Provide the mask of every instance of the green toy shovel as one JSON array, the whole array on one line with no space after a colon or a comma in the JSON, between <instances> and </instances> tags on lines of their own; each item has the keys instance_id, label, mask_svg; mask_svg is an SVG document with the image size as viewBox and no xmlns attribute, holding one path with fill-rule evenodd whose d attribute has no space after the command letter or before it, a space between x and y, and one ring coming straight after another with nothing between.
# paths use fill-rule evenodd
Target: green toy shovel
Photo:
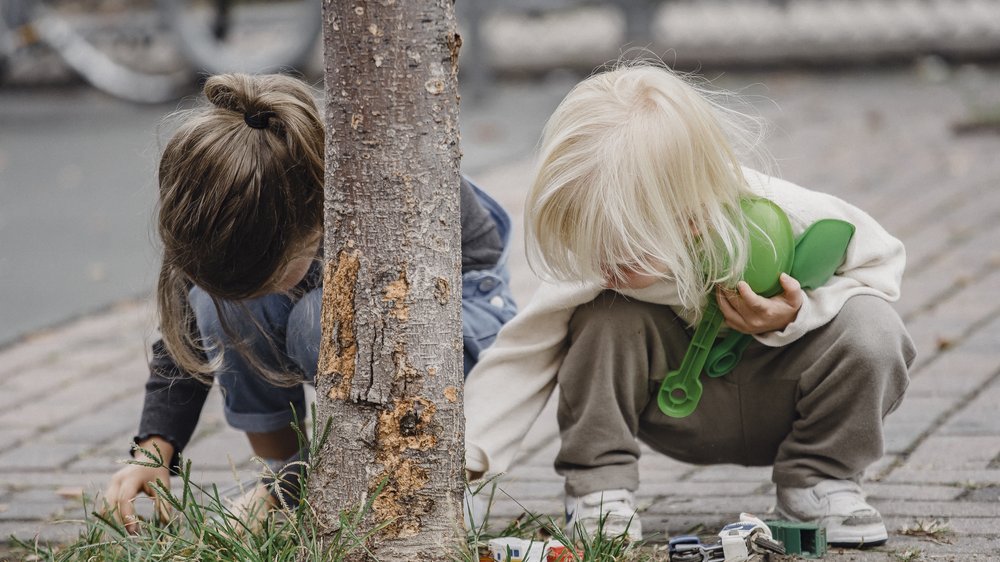
<instances>
[{"instance_id":1,"label":"green toy shovel","mask_svg":"<svg viewBox=\"0 0 1000 562\"><path fill-rule=\"evenodd\" d=\"M809 226L796 240L792 266L789 275L798 280L803 290L814 289L826 284L843 262L849 243L853 236L856 227L847 222L834 219L822 219ZM708 353L705 370L710 377L720 377L732 371L739 362L745 349L753 340L752 336L734 330L714 346Z\"/></svg>"},{"instance_id":2,"label":"green toy shovel","mask_svg":"<svg viewBox=\"0 0 1000 562\"><path fill-rule=\"evenodd\" d=\"M794 242L791 226L785 213L771 201L763 198L754 198L741 200L741 207L750 228L749 259L742 277L757 294L772 295L781 291L779 276L790 268L794 257ZM699 378L710 350L722 324L723 316L717 305L714 295L710 295L703 315L679 369L668 373L659 390L657 399L660 410L670 417L686 417L692 413L700 400L703 388Z\"/></svg>"}]
</instances>

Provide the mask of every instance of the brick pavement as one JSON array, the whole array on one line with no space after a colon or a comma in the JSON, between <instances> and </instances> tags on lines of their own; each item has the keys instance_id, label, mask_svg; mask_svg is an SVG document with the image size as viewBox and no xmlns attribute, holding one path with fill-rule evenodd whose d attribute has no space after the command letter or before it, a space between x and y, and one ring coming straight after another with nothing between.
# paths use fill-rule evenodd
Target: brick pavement
<instances>
[{"instance_id":1,"label":"brick pavement","mask_svg":"<svg viewBox=\"0 0 1000 562\"><path fill-rule=\"evenodd\" d=\"M950 125L967 117L976 102L1000 94L995 85L1000 74L966 67L942 80L908 71L876 71L815 75L781 73L728 75L718 83L751 95L755 104L776 129L767 144L785 177L807 186L838 194L866 209L907 244L909 259L903 298L897 306L917 342L920 353L907 399L888 420L886 456L869 473L871 500L884 514L893 537L887 546L872 551L831 553L830 560L893 560L919 549L923 560L1000 560L1000 317L1000 302L994 296L1000 287L1000 250L995 243L1000 223L1000 137L987 135L954 136ZM129 302L27 338L0 351L0 534L58 540L77 532L78 524L48 522L81 517L79 490L97 491L123 456L140 410L146 346L153 329L149 302ZM768 469L727 466L695 467L650 452L641 459L643 482L639 492L646 532L678 533L697 528L711 531L746 510L767 513L774 505ZM552 470L554 422L550 408L528 438L522 462L501 485L513 500L502 497L495 511L501 516L514 516L523 507L557 516L561 511L561 482ZM189 452L199 480L232 483L232 465L245 475L249 453L244 438L223 424L218 397L211 397ZM532 164L529 158L483 168L477 179L510 209L517 222ZM902 535L900 529L937 518L946 519L954 533L943 542ZM513 257L514 289L523 304L535 286L520 250Z\"/></svg>"}]
</instances>

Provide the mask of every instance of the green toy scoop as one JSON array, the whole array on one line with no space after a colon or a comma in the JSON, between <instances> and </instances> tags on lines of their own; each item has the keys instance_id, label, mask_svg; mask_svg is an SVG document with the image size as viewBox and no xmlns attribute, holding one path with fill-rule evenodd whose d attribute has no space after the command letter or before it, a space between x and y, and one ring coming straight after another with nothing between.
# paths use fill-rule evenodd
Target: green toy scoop
<instances>
[{"instance_id":1,"label":"green toy scoop","mask_svg":"<svg viewBox=\"0 0 1000 562\"><path fill-rule=\"evenodd\" d=\"M754 292L769 297L781 291L779 279L781 273L790 270L794 256L794 241L791 226L786 215L776 204L765 198L749 198L741 200L741 208L749 227L749 259L742 277ZM703 389L699 377L723 321L723 317L713 294L708 296L706 308L679 369L668 372L660 387L657 397L659 408L666 415L679 418L689 416L699 404Z\"/></svg>"},{"instance_id":2,"label":"green toy scoop","mask_svg":"<svg viewBox=\"0 0 1000 562\"><path fill-rule=\"evenodd\" d=\"M803 290L818 288L825 285L844 261L849 243L853 236L856 227L847 222L835 219L822 219L809 226L796 240L793 263L789 275L798 280ZM710 377L720 377L729 373L739 362L745 349L753 340L752 336L734 330L714 346L708 354L705 370Z\"/></svg>"}]
</instances>

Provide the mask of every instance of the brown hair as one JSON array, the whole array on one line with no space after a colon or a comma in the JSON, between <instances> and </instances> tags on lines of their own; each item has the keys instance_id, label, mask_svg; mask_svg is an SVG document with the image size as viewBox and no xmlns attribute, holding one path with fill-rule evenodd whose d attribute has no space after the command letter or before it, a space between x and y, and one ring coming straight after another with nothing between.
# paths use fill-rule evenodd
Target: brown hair
<instances>
[{"instance_id":1,"label":"brown hair","mask_svg":"<svg viewBox=\"0 0 1000 562\"><path fill-rule=\"evenodd\" d=\"M225 328L226 324L220 300L237 301L261 295L274 286L288 262L322 231L324 155L324 129L311 89L298 79L280 75L227 74L210 77L203 87L208 104L192 112L167 142L159 163L159 193L158 232L163 244L163 260L157 288L157 303L164 344L179 368L196 375L208 375L218 366L206 363L199 351L220 342L198 342L192 330L193 320L187 297L193 283L212 296Z\"/></svg>"}]
</instances>

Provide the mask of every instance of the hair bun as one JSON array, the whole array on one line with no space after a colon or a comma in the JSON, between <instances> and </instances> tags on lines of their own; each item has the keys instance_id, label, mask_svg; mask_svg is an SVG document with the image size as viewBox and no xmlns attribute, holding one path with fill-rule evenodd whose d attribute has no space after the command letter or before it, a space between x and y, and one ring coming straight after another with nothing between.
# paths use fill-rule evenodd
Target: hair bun
<instances>
[{"instance_id":1,"label":"hair bun","mask_svg":"<svg viewBox=\"0 0 1000 562\"><path fill-rule=\"evenodd\" d=\"M215 106L230 111L241 112L245 110L250 93L248 89L252 86L247 80L240 80L240 76L233 74L223 74L209 77L203 86L203 92L210 103Z\"/></svg>"},{"instance_id":2,"label":"hair bun","mask_svg":"<svg viewBox=\"0 0 1000 562\"><path fill-rule=\"evenodd\" d=\"M222 74L210 77L205 83L203 90L206 97L210 103L218 108L242 114L244 119L248 119L248 125L257 128L266 128L268 119L277 115L273 106L262 99L259 79L253 76L245 74ZM254 116L261 116L263 123Z\"/></svg>"}]
</instances>

